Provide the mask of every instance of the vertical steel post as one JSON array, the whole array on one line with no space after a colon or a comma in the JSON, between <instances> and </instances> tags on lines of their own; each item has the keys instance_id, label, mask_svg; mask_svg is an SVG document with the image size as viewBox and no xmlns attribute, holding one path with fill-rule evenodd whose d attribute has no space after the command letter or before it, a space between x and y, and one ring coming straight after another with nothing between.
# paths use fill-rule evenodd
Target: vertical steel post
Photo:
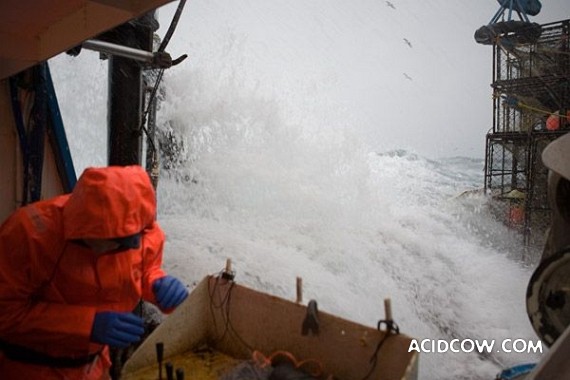
<instances>
[{"instance_id":1,"label":"vertical steel post","mask_svg":"<svg viewBox=\"0 0 570 380\"><path fill-rule=\"evenodd\" d=\"M142 158L142 117L144 97L142 78L143 65L131 59L115 56L110 58L109 67L109 99L108 110L109 152L108 165L124 165L141 164ZM116 28L111 32L106 33L105 40L111 42L138 49L152 51L152 39L153 33L157 28L157 23L154 17L154 11L136 20L122 25Z\"/></svg>"}]
</instances>

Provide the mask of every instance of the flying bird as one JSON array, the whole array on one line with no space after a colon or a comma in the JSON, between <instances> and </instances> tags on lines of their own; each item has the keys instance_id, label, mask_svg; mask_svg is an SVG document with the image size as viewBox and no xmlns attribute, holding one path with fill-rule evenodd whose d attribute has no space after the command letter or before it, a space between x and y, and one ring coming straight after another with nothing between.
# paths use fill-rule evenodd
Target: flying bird
<instances>
[{"instance_id":1,"label":"flying bird","mask_svg":"<svg viewBox=\"0 0 570 380\"><path fill-rule=\"evenodd\" d=\"M412 44L411 43L407 38L403 38L404 42L411 48L413 48Z\"/></svg>"},{"instance_id":2,"label":"flying bird","mask_svg":"<svg viewBox=\"0 0 570 380\"><path fill-rule=\"evenodd\" d=\"M389 1L385 1L385 2L387 6L392 8L395 9L397 8L395 7L394 4Z\"/></svg>"},{"instance_id":3,"label":"flying bird","mask_svg":"<svg viewBox=\"0 0 570 380\"><path fill-rule=\"evenodd\" d=\"M405 78L411 81L412 81L412 79L408 74L404 72L403 74Z\"/></svg>"}]
</instances>

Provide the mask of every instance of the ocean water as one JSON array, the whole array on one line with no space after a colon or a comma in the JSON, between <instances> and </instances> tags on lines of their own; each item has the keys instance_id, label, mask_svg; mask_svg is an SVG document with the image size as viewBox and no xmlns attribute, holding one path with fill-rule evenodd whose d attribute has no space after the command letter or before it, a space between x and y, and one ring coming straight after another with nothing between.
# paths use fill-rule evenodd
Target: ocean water
<instances>
[{"instance_id":1,"label":"ocean water","mask_svg":"<svg viewBox=\"0 0 570 380\"><path fill-rule=\"evenodd\" d=\"M192 141L202 141L201 152L195 152L190 164L179 168L180 175L163 176L159 191L160 221L168 235L166 268L190 284L196 283L206 273L214 273L222 269L226 258L231 258L240 283L292 300L295 296L295 277L303 277L305 299L317 299L321 309L370 326L383 318L383 298L392 298L395 319L403 332L419 339L495 339L498 343L505 339L536 340L525 311L525 290L531 271L520 261L521 239L491 217L486 207L487 198L479 192L459 196L463 191L478 188L482 182L482 160L463 157L431 160L405 150L371 152L349 138L335 135L305 136L280 129L262 132L251 126L249 119L239 116L222 128L225 132L194 136ZM503 367L539 359L535 355L495 353L485 355L456 353L421 354L420 379L492 379ZM271 128L277 125L260 123Z\"/></svg>"},{"instance_id":2,"label":"ocean water","mask_svg":"<svg viewBox=\"0 0 570 380\"><path fill-rule=\"evenodd\" d=\"M257 1L238 2L220 1L190 1L169 49L173 56L188 52L188 61L166 72L164 83L165 94L158 113L160 129L175 136L179 149L170 168L162 171L158 190L159 220L166 233L165 268L192 287L205 275L221 271L227 258L232 258L238 282L289 299L295 299L295 277L303 277L305 299L316 299L321 309L373 327L384 315L383 298L391 297L394 317L403 333L419 339L495 339L498 345L504 339L537 340L525 311L525 290L533 269L521 261L522 238L489 215L486 196L482 192L484 135L490 124L490 51L481 46L471 47L473 31L491 18L497 3L488 5L435 2L423 6L407 1L393 1L395 10L382 1L342 2ZM86 51L77 58L59 56L50 61L77 170L106 163L106 117L106 63ZM540 359L535 353L489 353L421 353L419 379L492 379L504 367ZM412 28L426 20L433 21L434 29ZM163 27L168 24L172 9L160 14ZM474 64L471 68L456 69L465 60ZM413 44L413 49L402 41L404 37Z\"/></svg>"}]
</instances>

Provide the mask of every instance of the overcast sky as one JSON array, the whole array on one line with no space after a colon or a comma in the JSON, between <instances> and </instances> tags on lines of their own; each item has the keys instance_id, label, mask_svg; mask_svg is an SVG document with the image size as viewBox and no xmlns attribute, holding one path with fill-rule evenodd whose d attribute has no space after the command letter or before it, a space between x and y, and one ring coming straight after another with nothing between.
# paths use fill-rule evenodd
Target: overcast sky
<instances>
[{"instance_id":1,"label":"overcast sky","mask_svg":"<svg viewBox=\"0 0 570 380\"><path fill-rule=\"evenodd\" d=\"M477 44L473 38L475 30L488 22L499 7L496 1L487 0L471 1L361 0L357 1L339 0L251 0L247 1L215 0L194 0L188 2L169 48L173 56L188 52L191 59L168 72L178 80L189 69L194 73L204 70L230 70L242 86L254 86L258 91L278 99L296 121L329 124L331 128L347 128L368 142L373 150L408 149L429 157L454 156L484 157L485 133L492 127L491 87L492 47ZM543 10L533 21L543 23L570 18L570 1L566 0L543 1ZM162 35L170 20L177 3L163 8L159 13Z\"/></svg>"}]
</instances>

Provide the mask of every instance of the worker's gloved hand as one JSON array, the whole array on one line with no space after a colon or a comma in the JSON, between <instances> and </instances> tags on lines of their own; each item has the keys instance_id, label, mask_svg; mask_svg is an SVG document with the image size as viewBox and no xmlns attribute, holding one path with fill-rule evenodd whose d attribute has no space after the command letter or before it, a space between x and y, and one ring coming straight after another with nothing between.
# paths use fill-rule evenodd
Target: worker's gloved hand
<instances>
[{"instance_id":1,"label":"worker's gloved hand","mask_svg":"<svg viewBox=\"0 0 570 380\"><path fill-rule=\"evenodd\" d=\"M129 312L116 312L110 311L108 312L99 312L95 314L94 320L90 337L91 341L119 348L126 348L132 343L139 341L144 333L144 324L141 318Z\"/></svg>"},{"instance_id":2,"label":"worker's gloved hand","mask_svg":"<svg viewBox=\"0 0 570 380\"><path fill-rule=\"evenodd\" d=\"M185 300L188 295L188 292L185 286L179 280L174 277L168 275L154 281L152 288L156 298L158 305L161 309L170 309L176 307Z\"/></svg>"}]
</instances>

